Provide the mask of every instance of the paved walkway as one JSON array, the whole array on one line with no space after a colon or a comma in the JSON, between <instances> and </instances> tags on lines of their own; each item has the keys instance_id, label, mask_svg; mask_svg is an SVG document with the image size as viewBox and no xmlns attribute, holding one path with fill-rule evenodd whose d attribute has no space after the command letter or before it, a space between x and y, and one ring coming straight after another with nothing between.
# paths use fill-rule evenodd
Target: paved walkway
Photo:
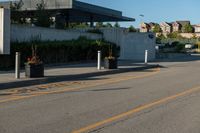
<instances>
[{"instance_id":1,"label":"paved walkway","mask_svg":"<svg viewBox=\"0 0 200 133\"><path fill-rule=\"evenodd\" d=\"M70 65L56 66L50 67L46 67L45 70L45 76L44 78L40 78L40 79L44 79L48 77L62 76L71 75L87 73L97 72L97 69L93 66L96 64L92 64L92 63L90 64L86 64ZM14 71L10 71L6 72L7 71L2 72L1 70L0 74L0 83L10 82L17 81L32 80L35 78L28 79L30 78L25 78L25 73L23 69L20 74L20 79L15 79L15 73ZM104 71L106 70L101 70Z\"/></svg>"},{"instance_id":2,"label":"paved walkway","mask_svg":"<svg viewBox=\"0 0 200 133\"><path fill-rule=\"evenodd\" d=\"M15 79L15 75L14 71L4 72L0 72L0 89L7 89L21 87L29 86L34 85L42 84L59 82L66 81L70 81L80 79L87 79L87 78L99 76L113 74L124 72L140 70L145 69L150 67L154 67L156 66L152 64L150 65L145 65L142 63L134 63L131 61L119 61L119 69L115 70L107 70L103 68L99 71L98 69L97 71L96 64L94 63L81 64L71 65L66 65L50 67L46 67L45 70L45 77L43 78L30 78L32 79L25 78L25 74L23 70L21 73L21 78L19 79Z\"/></svg>"}]
</instances>

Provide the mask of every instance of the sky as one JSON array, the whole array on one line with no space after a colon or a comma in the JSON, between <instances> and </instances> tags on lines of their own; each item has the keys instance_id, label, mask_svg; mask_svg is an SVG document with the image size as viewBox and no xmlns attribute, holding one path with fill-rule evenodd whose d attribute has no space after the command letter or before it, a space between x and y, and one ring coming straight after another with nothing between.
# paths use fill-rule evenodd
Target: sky
<instances>
[{"instance_id":1,"label":"sky","mask_svg":"<svg viewBox=\"0 0 200 133\"><path fill-rule=\"evenodd\" d=\"M167 22L172 22L178 20L190 20L192 24L200 24L200 7L199 9L200 4L200 0L78 0L80 1L107 7L110 8L122 11L124 16L135 18L136 20L135 22L127 23L120 23L121 26L123 26L127 27L131 25L135 27L139 27L140 22L156 22L158 23L166 21ZM140 17L141 13L145 17Z\"/></svg>"}]
</instances>

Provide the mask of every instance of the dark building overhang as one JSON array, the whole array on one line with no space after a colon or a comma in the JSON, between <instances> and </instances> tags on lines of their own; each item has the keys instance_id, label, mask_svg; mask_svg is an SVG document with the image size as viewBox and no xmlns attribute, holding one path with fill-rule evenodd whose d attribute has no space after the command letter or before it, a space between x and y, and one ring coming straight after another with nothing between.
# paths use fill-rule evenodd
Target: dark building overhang
<instances>
[{"instance_id":1,"label":"dark building overhang","mask_svg":"<svg viewBox=\"0 0 200 133\"><path fill-rule=\"evenodd\" d=\"M72 9L78 10L82 12L86 12L90 14L93 14L94 16L94 21L98 22L100 21L104 22L102 21L135 21L135 19L122 16L122 12L115 10L107 8L94 5L90 4L77 1L74 1L72 7Z\"/></svg>"}]
</instances>

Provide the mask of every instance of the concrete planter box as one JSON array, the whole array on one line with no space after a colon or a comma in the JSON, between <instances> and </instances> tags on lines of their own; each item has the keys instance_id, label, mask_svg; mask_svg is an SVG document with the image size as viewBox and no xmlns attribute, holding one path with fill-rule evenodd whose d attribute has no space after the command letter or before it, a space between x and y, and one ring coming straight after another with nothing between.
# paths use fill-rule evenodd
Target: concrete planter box
<instances>
[{"instance_id":1,"label":"concrete planter box","mask_svg":"<svg viewBox=\"0 0 200 133\"><path fill-rule=\"evenodd\" d=\"M112 59L105 58L104 61L104 68L107 69L117 69L118 67L118 63L116 62L118 62L116 58Z\"/></svg>"},{"instance_id":2,"label":"concrete planter box","mask_svg":"<svg viewBox=\"0 0 200 133\"><path fill-rule=\"evenodd\" d=\"M28 78L37 78L44 77L44 65L42 64L37 65L31 64L25 64L25 76Z\"/></svg>"}]
</instances>

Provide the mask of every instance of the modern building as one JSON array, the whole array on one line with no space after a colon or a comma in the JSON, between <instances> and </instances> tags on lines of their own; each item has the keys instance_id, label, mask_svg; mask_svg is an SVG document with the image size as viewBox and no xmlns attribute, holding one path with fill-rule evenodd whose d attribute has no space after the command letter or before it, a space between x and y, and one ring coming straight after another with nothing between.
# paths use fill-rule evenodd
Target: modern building
<instances>
[{"instance_id":1,"label":"modern building","mask_svg":"<svg viewBox=\"0 0 200 133\"><path fill-rule=\"evenodd\" d=\"M136 21L134 20L136 19L123 16L121 11L119 11L99 6L73 0L43 0L45 4L45 9L50 13L52 17L58 18L63 20L63 18L67 25L67 23L74 22L90 22L90 25L93 26L94 22L112 22L131 21ZM23 1L23 5L19 11L17 12L26 12L26 16L29 18L33 17L37 10L37 4L41 3L41 0L21 0ZM11 5L16 2L0 2L0 6L2 6L5 8L10 8L10 4Z\"/></svg>"},{"instance_id":2,"label":"modern building","mask_svg":"<svg viewBox=\"0 0 200 133\"><path fill-rule=\"evenodd\" d=\"M25 25L12 24L10 32L11 32L10 37L11 43L16 41L21 42L30 42L33 37L38 37L39 35L41 41L52 41L59 40L57 41L71 40L79 38L80 36L84 36L90 39L94 40L103 39L109 42L117 44L120 48L120 58L123 59L129 60L144 61L144 54L145 50L148 50L148 59L151 60L155 59L155 35L152 33L135 33L127 32L127 28L98 28L104 34L99 34L89 33L87 29L62 30L57 29L40 27ZM60 17L64 18L65 23L76 22L90 22L92 27L94 22L104 22L129 21L133 21L136 19L126 17L122 15L122 12L115 10L102 7L81 2L73 0L44 0L46 6L45 9L47 11L52 15L50 16L57 18L56 16L60 13ZM27 18L33 17L37 10L36 6L41 0L23 0L24 3L21 9L16 12L25 13ZM10 8L10 4L14 4L11 2L7 2L5 3L1 3L1 6L4 6L4 8Z\"/></svg>"}]
</instances>

